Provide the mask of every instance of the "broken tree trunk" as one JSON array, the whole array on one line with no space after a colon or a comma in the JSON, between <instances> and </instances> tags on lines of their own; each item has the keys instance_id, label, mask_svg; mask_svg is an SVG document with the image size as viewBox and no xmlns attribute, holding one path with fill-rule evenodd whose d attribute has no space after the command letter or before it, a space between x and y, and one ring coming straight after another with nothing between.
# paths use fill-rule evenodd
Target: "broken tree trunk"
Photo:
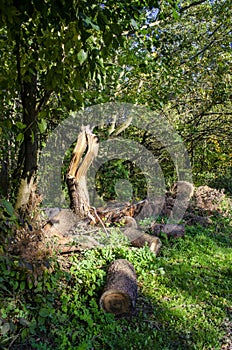
<instances>
[{"instance_id":1,"label":"broken tree trunk","mask_svg":"<svg viewBox=\"0 0 232 350\"><path fill-rule=\"evenodd\" d=\"M108 270L107 279L106 285L103 293L100 299L100 305L103 310L117 315L127 314L133 311L135 307L137 296L137 283L136 274L133 265L128 261L124 259L118 259L113 262L110 266Z\"/></svg>"},{"instance_id":2,"label":"broken tree trunk","mask_svg":"<svg viewBox=\"0 0 232 350\"><path fill-rule=\"evenodd\" d=\"M67 184L69 193L70 201L70 207L78 216L82 218L87 217L90 209L90 204L86 178L87 172L93 160L97 155L99 146L98 139L95 134L92 133L89 126L82 126L81 132L79 133L76 145L73 151L72 157L67 174L66 179ZM85 150L86 154L84 155Z\"/></svg>"}]
</instances>

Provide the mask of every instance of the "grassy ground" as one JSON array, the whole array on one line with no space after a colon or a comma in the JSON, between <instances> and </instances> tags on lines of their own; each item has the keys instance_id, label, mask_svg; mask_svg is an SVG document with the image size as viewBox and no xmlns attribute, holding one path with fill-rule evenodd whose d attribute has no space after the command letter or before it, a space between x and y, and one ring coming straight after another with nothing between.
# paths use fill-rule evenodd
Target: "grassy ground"
<instances>
[{"instance_id":1,"label":"grassy ground","mask_svg":"<svg viewBox=\"0 0 232 350\"><path fill-rule=\"evenodd\" d=\"M103 349L129 350L180 349L221 349L223 344L221 340L225 332L223 325L232 309L232 251L231 232L232 224L230 219L217 215L209 227L193 226L186 227L186 237L168 242L164 236L161 254L156 258L147 247L141 249L131 248L115 233L111 244L101 249L87 251L82 255L75 255L64 258L55 255L49 268L45 267L42 272L40 264L35 265L32 271L15 258L2 256L0 268L0 349L78 350ZM119 318L102 312L99 307L99 299L103 289L109 263L118 258L127 258L134 266L138 276L139 296L135 313L129 317Z\"/></svg>"}]
</instances>

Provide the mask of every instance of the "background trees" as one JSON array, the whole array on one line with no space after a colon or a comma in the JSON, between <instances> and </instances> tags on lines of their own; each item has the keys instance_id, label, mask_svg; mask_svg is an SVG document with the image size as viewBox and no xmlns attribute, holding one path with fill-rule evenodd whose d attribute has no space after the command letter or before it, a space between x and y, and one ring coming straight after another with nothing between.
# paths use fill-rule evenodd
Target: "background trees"
<instances>
[{"instance_id":1,"label":"background trees","mask_svg":"<svg viewBox=\"0 0 232 350\"><path fill-rule=\"evenodd\" d=\"M108 85L109 90L118 99L147 105L153 108L162 111L182 136L191 157L195 182L199 184L204 183L225 187L227 191L231 192L231 125L232 121L231 110L231 32L230 27L231 7L228 1L208 1L190 2L184 1L173 10L167 5L162 7L162 12L149 15L147 27L137 31L137 36L129 36L127 50L119 53L118 61L121 61L121 69L118 73L115 86Z\"/></svg>"},{"instance_id":2,"label":"background trees","mask_svg":"<svg viewBox=\"0 0 232 350\"><path fill-rule=\"evenodd\" d=\"M229 1L184 1L180 3L171 1L163 2L159 8L158 3L146 1L136 1L126 5L122 2L105 1L91 3L84 1L77 2L42 1L6 2L1 0L1 33L0 40L2 64L0 98L2 107L0 123L1 151L1 192L15 200L17 208L27 203L36 174L38 152L44 144L47 134L67 116L68 112L92 104L109 101L120 101L142 104L162 111L173 124L184 140L191 156L196 183L210 181L225 187L230 191L231 181L231 76L230 72L231 60L231 46L230 29L231 7ZM137 132L137 136L155 152L157 144L149 142L149 137ZM135 138L135 131L128 129L127 133ZM171 177L174 171L169 170Z\"/></svg>"},{"instance_id":3,"label":"background trees","mask_svg":"<svg viewBox=\"0 0 232 350\"><path fill-rule=\"evenodd\" d=\"M89 82L93 81L96 86L101 87L105 76L105 60L119 45L123 45L122 31L131 27L131 21L135 18L139 18L144 6L149 6L149 1L137 2L124 8L123 2L115 3L110 1L98 3L79 2L41 1L27 1L22 4L12 1L9 5L2 1L1 6L3 11L1 22L1 45L3 50L2 83L1 98L4 105L2 128L9 135L4 140L4 159L10 147L16 156L10 170L12 181L16 177L20 179L20 185L16 197L16 209L27 203L34 180L37 166L37 156L43 139L42 135L46 130L59 123L66 111L79 109L83 104L83 91L89 88ZM13 135L13 144L9 145L9 140ZM14 135L9 130L13 128Z\"/></svg>"}]
</instances>

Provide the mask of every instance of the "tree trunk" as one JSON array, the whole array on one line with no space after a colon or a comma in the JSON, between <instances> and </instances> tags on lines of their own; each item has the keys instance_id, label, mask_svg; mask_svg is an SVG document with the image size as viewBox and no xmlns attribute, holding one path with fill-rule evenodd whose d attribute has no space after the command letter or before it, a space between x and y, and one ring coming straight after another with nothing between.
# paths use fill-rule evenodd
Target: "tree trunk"
<instances>
[{"instance_id":1,"label":"tree trunk","mask_svg":"<svg viewBox=\"0 0 232 350\"><path fill-rule=\"evenodd\" d=\"M38 141L39 131L37 117L39 113L47 102L52 92L45 89L43 96L39 99L41 92L38 86L36 65L37 65L38 56L37 54L38 44L33 41L34 49L34 61L29 64L27 71L22 74L21 42L22 28L20 24L18 24L18 31L15 38L16 42L16 54L17 76L22 106L22 121L25 126L24 133L24 137L18 156L18 164L13 176L16 181L17 195L15 208L24 210L28 203L31 194L33 190L38 163Z\"/></svg>"},{"instance_id":2,"label":"tree trunk","mask_svg":"<svg viewBox=\"0 0 232 350\"><path fill-rule=\"evenodd\" d=\"M70 200L70 207L78 216L82 218L87 217L90 209L90 204L88 191L87 184L87 172L93 160L97 155L99 146L97 137L92 132L88 126L82 126L82 130L78 136L77 142L75 147L73 153L69 168L67 173L66 180L68 188ZM87 149L85 156L83 156L86 149Z\"/></svg>"},{"instance_id":3,"label":"tree trunk","mask_svg":"<svg viewBox=\"0 0 232 350\"><path fill-rule=\"evenodd\" d=\"M28 203L30 195L32 191L34 180L35 173L37 169L38 138L38 130L36 120L37 113L36 112L36 103L37 83L37 79L36 74L30 75L30 82L22 82L22 89L21 93L23 109L23 122L26 126L23 143L20 150L19 159L22 159L22 163L20 165L22 172L18 192L16 204L15 208L18 209L22 208Z\"/></svg>"},{"instance_id":4,"label":"tree trunk","mask_svg":"<svg viewBox=\"0 0 232 350\"><path fill-rule=\"evenodd\" d=\"M137 285L136 274L133 265L128 261L124 259L120 259L114 261L110 266L108 270L107 280L105 288L103 293L100 299L100 305L103 310L117 315L127 314L131 312L135 307L137 296Z\"/></svg>"},{"instance_id":5,"label":"tree trunk","mask_svg":"<svg viewBox=\"0 0 232 350\"><path fill-rule=\"evenodd\" d=\"M2 161L0 161L0 196L7 197L8 193L9 178L8 173L8 167L6 162Z\"/></svg>"}]
</instances>

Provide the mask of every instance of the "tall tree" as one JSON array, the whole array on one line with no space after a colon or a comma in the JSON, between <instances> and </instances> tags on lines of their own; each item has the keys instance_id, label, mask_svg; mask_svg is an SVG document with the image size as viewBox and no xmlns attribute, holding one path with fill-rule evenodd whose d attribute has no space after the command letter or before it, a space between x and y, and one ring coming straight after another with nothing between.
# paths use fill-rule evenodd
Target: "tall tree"
<instances>
[{"instance_id":1,"label":"tall tree","mask_svg":"<svg viewBox=\"0 0 232 350\"><path fill-rule=\"evenodd\" d=\"M183 1L175 7L163 2L160 12L153 11L148 15L146 24L136 29L136 34L128 32L127 50L120 49L113 63L111 78L107 85L106 94L118 100L147 105L164 113L171 123L175 126L185 142L192 159L193 169L197 180L201 181L202 174L211 172L216 178L219 167L221 172L226 172L231 165L231 132L232 128L231 97L231 22L232 9L230 1L226 0L219 1Z\"/></svg>"},{"instance_id":2,"label":"tall tree","mask_svg":"<svg viewBox=\"0 0 232 350\"><path fill-rule=\"evenodd\" d=\"M89 87L89 82L93 81L96 86L102 86L105 75L105 61L119 46L123 46L125 38L122 33L126 30L133 29L133 24L144 16L144 9L153 6L158 6L158 2L146 0L142 1L135 1L126 5L124 1L115 2L111 1L93 1L89 2L85 0L68 2L51 0L47 1L27 0L22 2L1 0L0 6L2 14L0 22L1 26L1 32L0 43L5 61L1 68L1 86L0 97L6 109L2 111L1 122L2 128L7 129L9 141L10 135L9 128L13 128L18 135L12 146L17 152L17 144L20 144L14 176L19 180L19 189L17 193L16 208L22 208L28 201L36 175L38 150L41 135L51 122L52 110L61 108L63 113L72 109L74 110L83 105L83 91Z\"/></svg>"}]
</instances>

